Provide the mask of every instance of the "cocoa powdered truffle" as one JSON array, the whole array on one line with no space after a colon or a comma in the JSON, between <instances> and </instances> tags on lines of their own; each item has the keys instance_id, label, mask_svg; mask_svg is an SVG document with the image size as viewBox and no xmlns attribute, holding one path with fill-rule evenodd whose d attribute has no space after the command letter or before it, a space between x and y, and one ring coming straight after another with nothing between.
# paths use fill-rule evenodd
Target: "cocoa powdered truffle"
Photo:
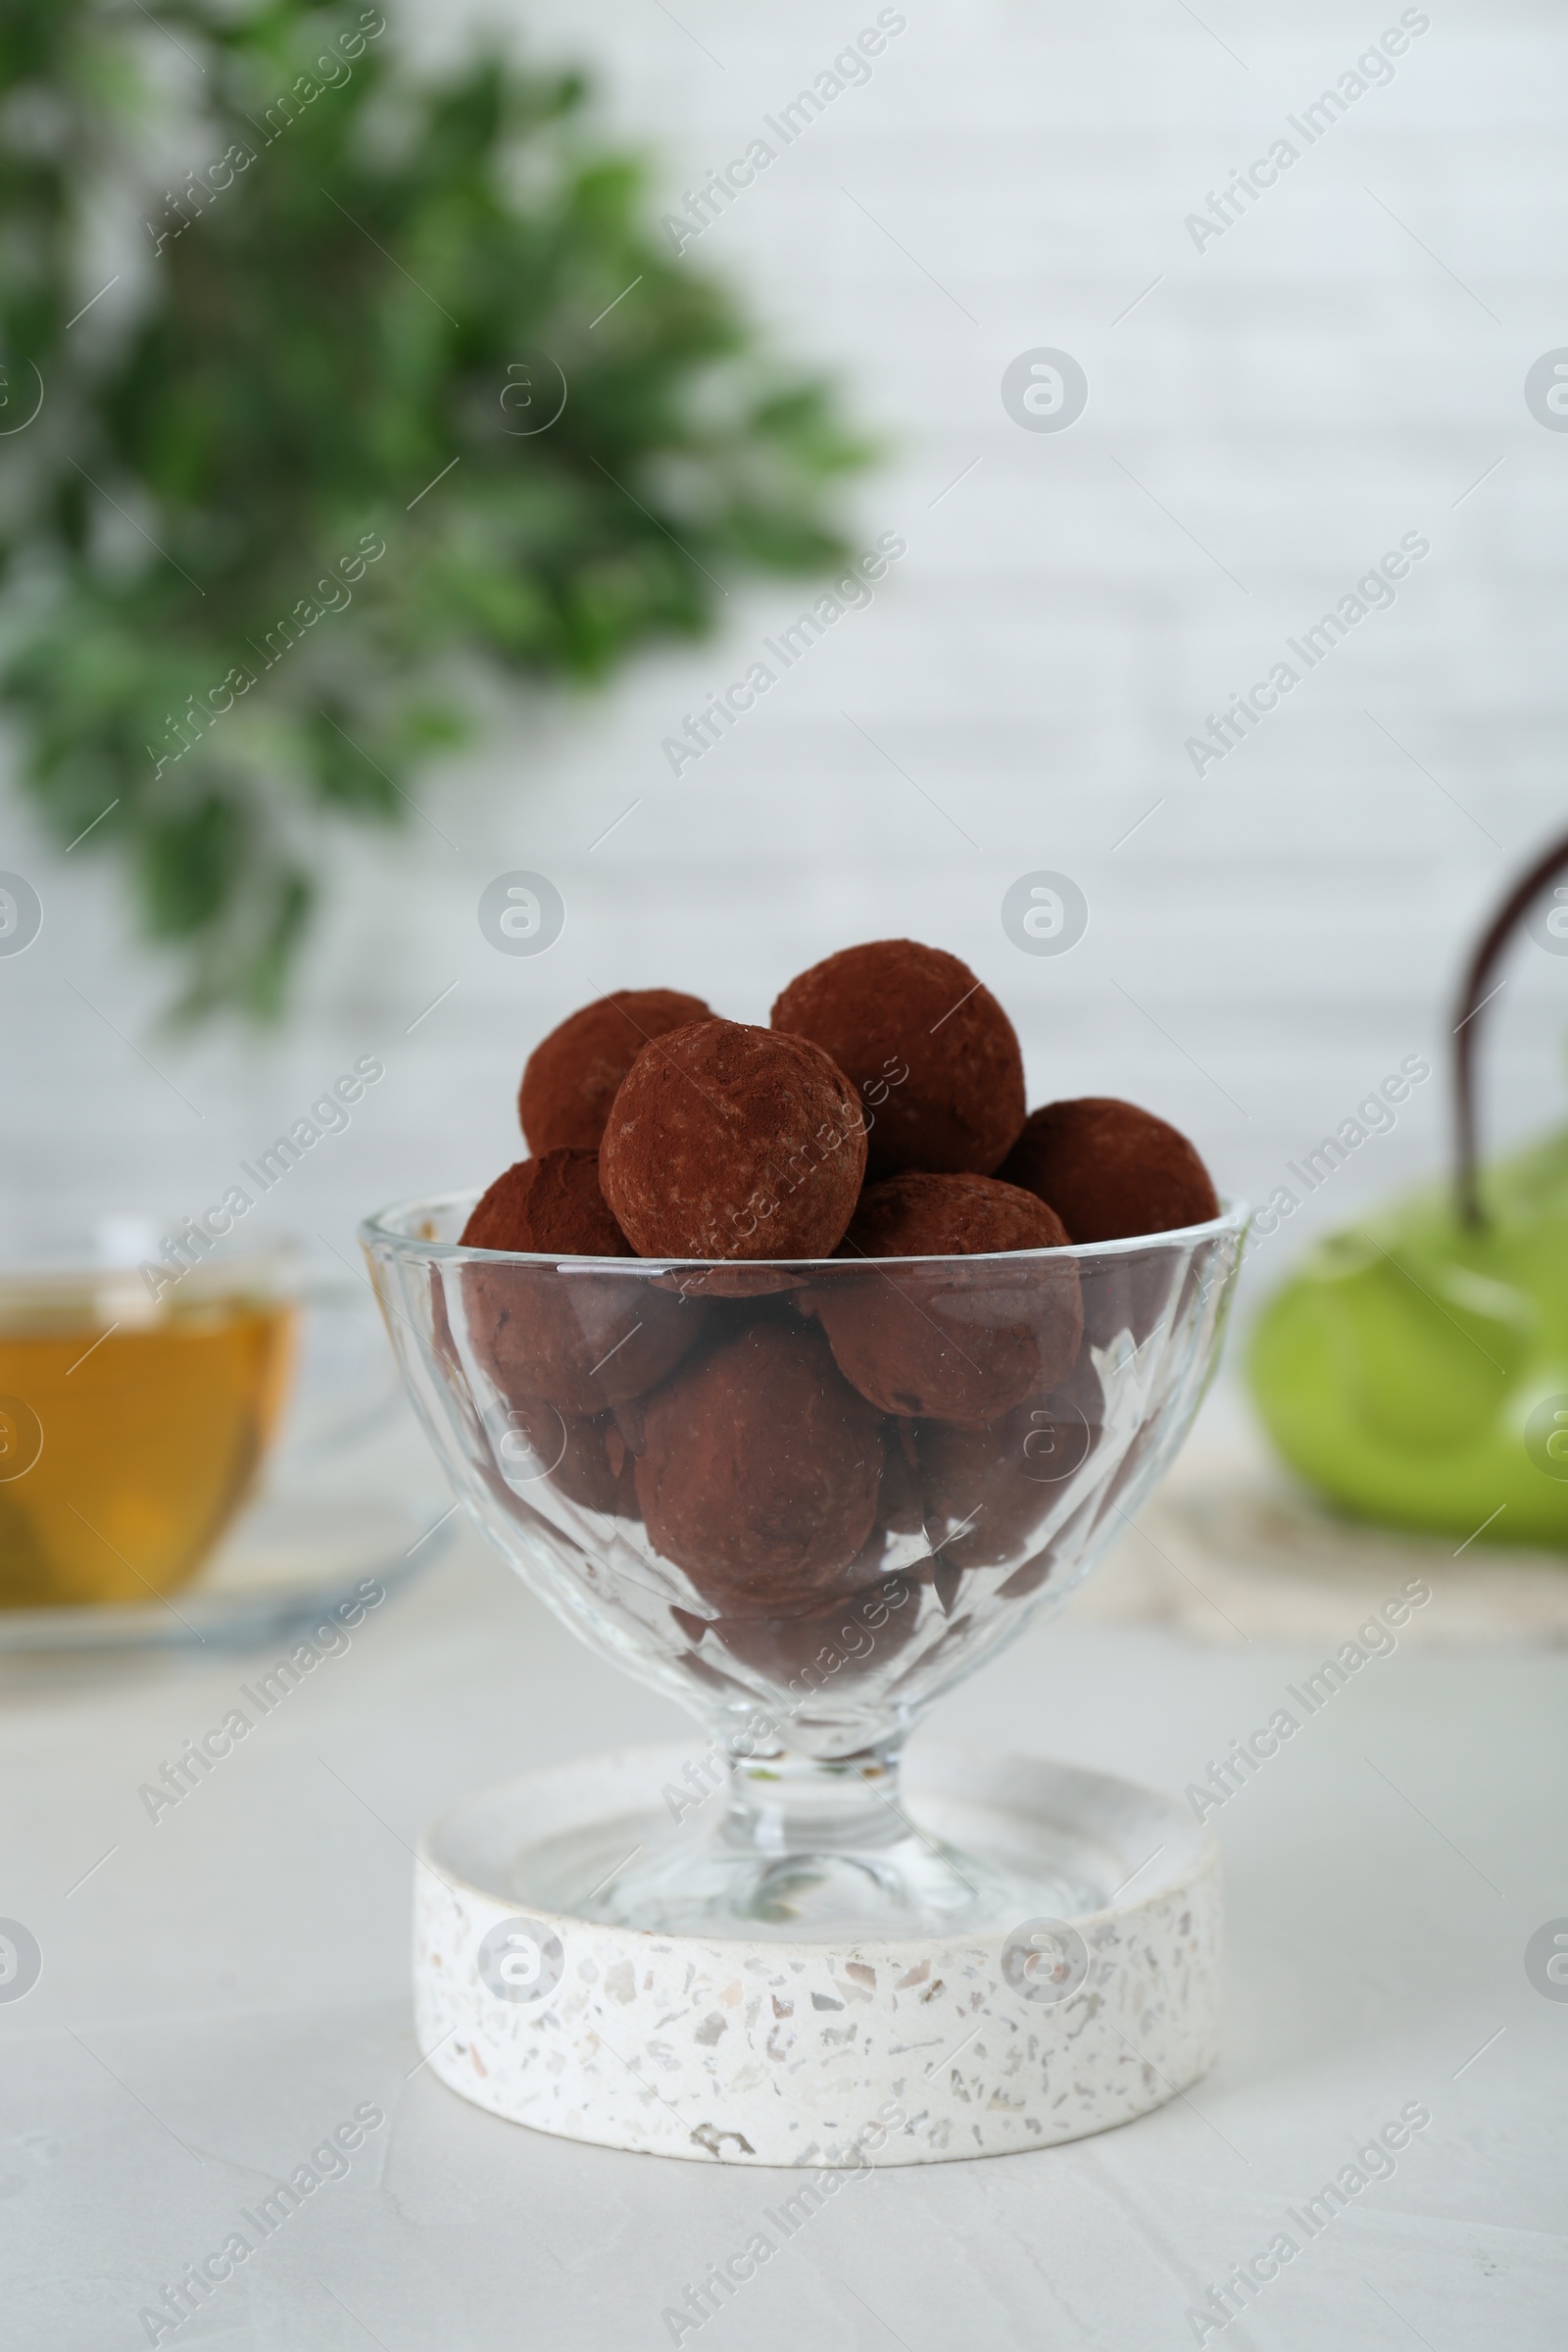
<instances>
[{"instance_id":1,"label":"cocoa powdered truffle","mask_svg":"<svg viewBox=\"0 0 1568 2352\"><path fill-rule=\"evenodd\" d=\"M599 1416L562 1422L561 1450L544 1483L568 1499L594 1511L632 1520L641 1517L635 1494L634 1460L611 1413Z\"/></svg>"},{"instance_id":2,"label":"cocoa powdered truffle","mask_svg":"<svg viewBox=\"0 0 1568 2352\"><path fill-rule=\"evenodd\" d=\"M836 1580L864 1547L875 1520L883 1458L878 1416L842 1379L819 1333L782 1317L763 1317L721 1341L646 1400L643 1450L635 1465L636 1486L650 1540L725 1617L761 1618L804 1614L824 1604Z\"/></svg>"},{"instance_id":3,"label":"cocoa powdered truffle","mask_svg":"<svg viewBox=\"0 0 1568 2352\"><path fill-rule=\"evenodd\" d=\"M1041 1533L1069 1495L1072 1482L1102 1440L1104 1407L1102 1388L1092 1358L1084 1351L1066 1387L1034 1391L1009 1412L976 1429L931 1420L913 1424L927 1537L940 1560L962 1570L1022 1563L1040 1548Z\"/></svg>"},{"instance_id":4,"label":"cocoa powdered truffle","mask_svg":"<svg viewBox=\"0 0 1568 2352\"><path fill-rule=\"evenodd\" d=\"M494 1250L604 1257L634 1255L600 1189L597 1152L589 1150L555 1149L512 1166L488 1188L471 1212L460 1238L464 1246Z\"/></svg>"},{"instance_id":5,"label":"cocoa powdered truffle","mask_svg":"<svg viewBox=\"0 0 1568 2352\"><path fill-rule=\"evenodd\" d=\"M872 1117L868 1168L872 1181L904 1169L989 1174L999 1166L1022 1129L1026 1105L1021 1054L1013 1027L999 1003L959 958L905 939L866 944L829 956L792 981L771 1009L772 1028L809 1038L827 1052L865 1101Z\"/></svg>"},{"instance_id":6,"label":"cocoa powdered truffle","mask_svg":"<svg viewBox=\"0 0 1568 2352\"><path fill-rule=\"evenodd\" d=\"M1032 1114L1000 1172L1004 1180L1035 1194L1054 1209L1074 1243L1087 1244L1173 1230L1211 1219L1219 1213L1219 1199L1195 1148L1171 1125L1131 1103L1108 1098L1085 1098L1050 1103Z\"/></svg>"},{"instance_id":7,"label":"cocoa powdered truffle","mask_svg":"<svg viewBox=\"0 0 1568 2352\"><path fill-rule=\"evenodd\" d=\"M473 1353L501 1396L520 1413L542 1398L567 1418L597 1414L638 1396L665 1377L693 1346L710 1309L656 1289L648 1281L595 1270L475 1260L460 1268L466 1324Z\"/></svg>"},{"instance_id":8,"label":"cocoa powdered truffle","mask_svg":"<svg viewBox=\"0 0 1568 2352\"><path fill-rule=\"evenodd\" d=\"M704 1001L666 989L618 992L581 1008L547 1036L534 1051L524 1068L518 1099L519 1120L531 1152L537 1154L559 1148L597 1150L612 1100L636 1056L648 1040L689 1023L712 1017Z\"/></svg>"},{"instance_id":9,"label":"cocoa powdered truffle","mask_svg":"<svg viewBox=\"0 0 1568 2352\"><path fill-rule=\"evenodd\" d=\"M1010 1184L986 1176L909 1172L866 1186L840 1252L844 1257L906 1257L1002 1252L1061 1247L1069 1238L1060 1217L1041 1199Z\"/></svg>"},{"instance_id":10,"label":"cocoa powdered truffle","mask_svg":"<svg viewBox=\"0 0 1568 2352\"><path fill-rule=\"evenodd\" d=\"M810 1258L830 1255L849 1226L865 1166L864 1119L857 1096L826 1053L807 1040L723 1020L709 1020L673 1030L643 1048L615 1098L600 1151L600 1176L605 1195L622 1228L641 1254L705 1259Z\"/></svg>"},{"instance_id":11,"label":"cocoa powdered truffle","mask_svg":"<svg viewBox=\"0 0 1568 2352\"><path fill-rule=\"evenodd\" d=\"M907 1573L896 1573L826 1608L803 1616L767 1619L720 1617L705 1628L741 1664L790 1689L803 1713L810 1713L810 1700L819 1694L831 1704L833 1692L885 1669L916 1633L920 1616L921 1585Z\"/></svg>"},{"instance_id":12,"label":"cocoa powdered truffle","mask_svg":"<svg viewBox=\"0 0 1568 2352\"><path fill-rule=\"evenodd\" d=\"M1070 1257L1007 1263L990 1252L1059 1249L1067 1237L1054 1212L1016 1188L974 1175L907 1173L866 1189L840 1258L984 1257L983 1264L903 1265L891 1274L865 1264L814 1283L806 1298L826 1332L839 1367L859 1393L885 1412L980 1425L1008 1410L1033 1389L1056 1386L1070 1374L1082 1338L1082 1306L1075 1264Z\"/></svg>"}]
</instances>

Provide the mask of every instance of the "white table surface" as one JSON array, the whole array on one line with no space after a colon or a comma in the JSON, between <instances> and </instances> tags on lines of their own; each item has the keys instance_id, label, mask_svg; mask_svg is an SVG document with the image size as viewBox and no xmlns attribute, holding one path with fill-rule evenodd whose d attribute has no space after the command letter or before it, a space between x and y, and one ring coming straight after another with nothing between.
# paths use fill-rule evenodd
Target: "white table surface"
<instances>
[{"instance_id":1,"label":"white table surface","mask_svg":"<svg viewBox=\"0 0 1568 2352\"><path fill-rule=\"evenodd\" d=\"M674 2340L663 2310L753 2235L791 2179L636 2157L536 2136L465 2104L417 2068L406 1986L412 1841L464 1788L605 1745L679 1735L684 1719L585 1652L468 1532L442 1561L366 1624L179 1806L151 1823L136 1794L185 1740L213 1726L269 1653L0 1666L1 1914L26 1923L42 1946L42 1977L25 1998L0 2005L0 2341L20 2352L105 2352L150 2340L138 2314L364 2102L388 2120L167 2342L335 2352L378 2342L386 2352L634 2352ZM1522 1964L1531 1932L1568 1909L1567 1656L1514 1647L1378 1659L1214 1818L1229 1879L1228 2028L1220 2066L1191 2096L1111 2134L1046 2152L880 2174L848 2186L705 2325L703 2343L756 2351L1184 2346L1196 2340L1189 2308L1292 2224L1286 2219L1409 2101L1431 2109L1431 2125L1221 2332L1246 2347L1522 2352L1564 2342L1568 2008L1534 1991ZM1200 1646L1176 1627L1107 1624L1069 1614L1027 1635L935 1711L934 1736L1050 1753L1180 1789L1271 1711L1322 1645Z\"/></svg>"}]
</instances>

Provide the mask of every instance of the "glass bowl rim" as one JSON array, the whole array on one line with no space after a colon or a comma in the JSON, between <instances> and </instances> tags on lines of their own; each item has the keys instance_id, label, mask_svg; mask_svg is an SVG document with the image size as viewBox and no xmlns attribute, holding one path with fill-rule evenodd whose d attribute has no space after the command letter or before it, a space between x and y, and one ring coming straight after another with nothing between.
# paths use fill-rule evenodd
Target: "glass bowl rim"
<instances>
[{"instance_id":1,"label":"glass bowl rim","mask_svg":"<svg viewBox=\"0 0 1568 2352\"><path fill-rule=\"evenodd\" d=\"M1212 1219L1187 1226L1090 1244L1067 1244L1049 1249L895 1258L843 1259L628 1257L565 1256L558 1252L502 1251L420 1238L396 1230L393 1221L466 1202L474 1204L485 1188L477 1186L405 1199L364 1218L357 1229L362 1247L386 1248L418 1261L440 1260L551 1268L564 1272L589 1269L634 1276L685 1271L747 1270L842 1273L848 1266L972 1267L987 1265L1110 1259L1160 1245L1179 1243L1190 1249L1202 1240L1244 1235L1253 1212L1246 1200L1222 1200L1219 1213Z\"/></svg>"}]
</instances>

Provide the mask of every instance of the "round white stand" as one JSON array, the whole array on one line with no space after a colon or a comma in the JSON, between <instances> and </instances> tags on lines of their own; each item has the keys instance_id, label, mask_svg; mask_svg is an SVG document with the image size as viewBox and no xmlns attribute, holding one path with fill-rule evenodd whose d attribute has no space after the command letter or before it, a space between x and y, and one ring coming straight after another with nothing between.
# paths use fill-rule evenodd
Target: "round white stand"
<instances>
[{"instance_id":1,"label":"round white stand","mask_svg":"<svg viewBox=\"0 0 1568 2352\"><path fill-rule=\"evenodd\" d=\"M1121 1780L1025 1757L979 1758L933 1749L909 1760L905 1777L910 1810L933 1833L1006 1850L1020 1866L1068 1854L1104 1893L1070 1922L1027 1919L906 1941L802 1941L676 1936L590 1923L549 1904L564 1870L608 1852L610 1866L669 1831L661 1789L678 1780L692 1749L676 1746L599 1756L468 1794L425 1837L416 1873L415 1997L417 2045L446 2084L494 2113L554 2134L644 2153L772 2166L905 2165L1018 2151L1091 2134L1152 2111L1203 2075L1216 2053L1221 1909L1216 1850L1184 1806Z\"/></svg>"}]
</instances>

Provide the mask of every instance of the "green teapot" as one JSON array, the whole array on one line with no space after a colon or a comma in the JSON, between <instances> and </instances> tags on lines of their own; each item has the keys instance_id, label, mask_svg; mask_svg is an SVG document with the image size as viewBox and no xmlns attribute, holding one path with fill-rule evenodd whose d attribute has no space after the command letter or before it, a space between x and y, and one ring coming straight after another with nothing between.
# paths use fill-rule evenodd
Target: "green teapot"
<instances>
[{"instance_id":1,"label":"green teapot","mask_svg":"<svg viewBox=\"0 0 1568 2352\"><path fill-rule=\"evenodd\" d=\"M1517 926L1568 865L1568 840L1544 856L1511 892L1471 958L1454 1030L1456 1166L1454 1179L1425 1187L1319 1244L1265 1307L1254 1330L1247 1368L1253 1398L1272 1441L1291 1467L1334 1505L1368 1520L1455 1538L1568 1549L1568 1133L1552 1136L1483 1171L1477 1165L1473 1073L1476 1041L1494 968ZM1548 939L1568 935L1568 891L1544 918Z\"/></svg>"}]
</instances>

